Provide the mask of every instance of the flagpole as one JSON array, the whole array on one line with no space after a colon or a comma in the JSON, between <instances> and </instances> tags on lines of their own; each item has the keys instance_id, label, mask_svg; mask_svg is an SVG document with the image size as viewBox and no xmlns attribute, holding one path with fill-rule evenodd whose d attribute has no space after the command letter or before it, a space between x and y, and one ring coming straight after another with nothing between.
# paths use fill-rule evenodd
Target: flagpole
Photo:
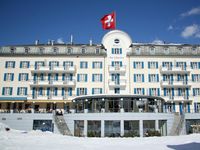
<instances>
[{"instance_id":1,"label":"flagpole","mask_svg":"<svg viewBox=\"0 0 200 150\"><path fill-rule=\"evenodd\" d=\"M116 11L114 11L115 19L115 29L117 29L117 28L116 19L117 21Z\"/></svg>"}]
</instances>

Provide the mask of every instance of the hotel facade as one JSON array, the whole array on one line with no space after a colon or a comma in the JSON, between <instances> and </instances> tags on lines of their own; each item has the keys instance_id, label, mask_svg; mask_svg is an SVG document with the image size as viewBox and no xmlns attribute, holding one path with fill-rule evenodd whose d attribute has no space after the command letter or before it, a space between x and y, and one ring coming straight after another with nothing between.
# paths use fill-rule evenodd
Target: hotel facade
<instances>
[{"instance_id":1,"label":"hotel facade","mask_svg":"<svg viewBox=\"0 0 200 150\"><path fill-rule=\"evenodd\" d=\"M0 122L7 124L12 128L26 130L39 129L52 131L58 133L79 136L115 137L120 136L132 137L137 136L150 136L150 134L169 135L190 134L188 133L200 132L200 45L178 44L162 44L134 43L128 34L119 30L113 30L104 35L101 44L72 44L56 44L52 42L45 44L36 43L31 45L1 46L0 51Z\"/></svg>"}]
</instances>

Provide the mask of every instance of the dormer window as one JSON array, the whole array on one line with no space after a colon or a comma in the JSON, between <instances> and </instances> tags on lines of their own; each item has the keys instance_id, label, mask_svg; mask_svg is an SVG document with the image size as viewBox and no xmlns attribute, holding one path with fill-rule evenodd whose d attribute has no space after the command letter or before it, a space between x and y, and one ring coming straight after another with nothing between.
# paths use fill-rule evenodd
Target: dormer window
<instances>
[{"instance_id":1,"label":"dormer window","mask_svg":"<svg viewBox=\"0 0 200 150\"><path fill-rule=\"evenodd\" d=\"M56 47L53 48L53 53L58 53L58 48Z\"/></svg>"},{"instance_id":2,"label":"dormer window","mask_svg":"<svg viewBox=\"0 0 200 150\"><path fill-rule=\"evenodd\" d=\"M183 54L183 50L182 47L179 47L178 50L179 54Z\"/></svg>"},{"instance_id":3,"label":"dormer window","mask_svg":"<svg viewBox=\"0 0 200 150\"><path fill-rule=\"evenodd\" d=\"M13 47L10 48L10 53L15 53L15 48Z\"/></svg>"},{"instance_id":4,"label":"dormer window","mask_svg":"<svg viewBox=\"0 0 200 150\"><path fill-rule=\"evenodd\" d=\"M86 53L86 49L84 48L82 48L82 54L85 54Z\"/></svg>"},{"instance_id":5,"label":"dormer window","mask_svg":"<svg viewBox=\"0 0 200 150\"><path fill-rule=\"evenodd\" d=\"M67 51L68 54L71 54L72 52L72 48L68 48Z\"/></svg>"},{"instance_id":6,"label":"dormer window","mask_svg":"<svg viewBox=\"0 0 200 150\"><path fill-rule=\"evenodd\" d=\"M192 47L192 52L195 53L197 52L197 48L196 47Z\"/></svg>"},{"instance_id":7,"label":"dormer window","mask_svg":"<svg viewBox=\"0 0 200 150\"><path fill-rule=\"evenodd\" d=\"M96 54L99 54L100 52L99 48L96 49Z\"/></svg>"},{"instance_id":8,"label":"dormer window","mask_svg":"<svg viewBox=\"0 0 200 150\"><path fill-rule=\"evenodd\" d=\"M31 48L25 47L25 54L28 54L30 49Z\"/></svg>"},{"instance_id":9,"label":"dormer window","mask_svg":"<svg viewBox=\"0 0 200 150\"><path fill-rule=\"evenodd\" d=\"M165 47L167 48L164 48L164 52L165 54L169 54L169 48Z\"/></svg>"},{"instance_id":10,"label":"dormer window","mask_svg":"<svg viewBox=\"0 0 200 150\"><path fill-rule=\"evenodd\" d=\"M136 49L136 54L140 54L140 48L138 46Z\"/></svg>"},{"instance_id":11,"label":"dormer window","mask_svg":"<svg viewBox=\"0 0 200 150\"><path fill-rule=\"evenodd\" d=\"M150 48L150 53L153 54L155 54L155 48L153 47Z\"/></svg>"},{"instance_id":12,"label":"dormer window","mask_svg":"<svg viewBox=\"0 0 200 150\"><path fill-rule=\"evenodd\" d=\"M40 54L43 54L44 53L44 49L45 48L41 47L39 49Z\"/></svg>"}]
</instances>

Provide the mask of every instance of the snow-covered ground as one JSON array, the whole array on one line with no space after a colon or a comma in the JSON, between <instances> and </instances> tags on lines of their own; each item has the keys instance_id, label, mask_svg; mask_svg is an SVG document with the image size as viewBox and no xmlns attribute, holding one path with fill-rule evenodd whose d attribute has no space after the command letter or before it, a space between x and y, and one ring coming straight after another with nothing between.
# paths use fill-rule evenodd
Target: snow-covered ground
<instances>
[{"instance_id":1,"label":"snow-covered ground","mask_svg":"<svg viewBox=\"0 0 200 150\"><path fill-rule=\"evenodd\" d=\"M5 131L5 126L0 123L0 150L58 150L134 150L174 150L200 150L200 134L196 134L181 136L156 137L142 138L83 138L64 136L47 132L34 131L28 132L19 131L11 129L10 131Z\"/></svg>"}]
</instances>

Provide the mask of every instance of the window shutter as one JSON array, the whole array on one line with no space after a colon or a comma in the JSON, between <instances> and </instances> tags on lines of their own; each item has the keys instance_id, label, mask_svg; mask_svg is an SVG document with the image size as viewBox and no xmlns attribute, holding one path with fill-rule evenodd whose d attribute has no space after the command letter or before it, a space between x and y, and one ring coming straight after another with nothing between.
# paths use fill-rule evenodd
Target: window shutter
<instances>
[{"instance_id":1,"label":"window shutter","mask_svg":"<svg viewBox=\"0 0 200 150\"><path fill-rule=\"evenodd\" d=\"M12 73L11 76L11 81L14 81L14 73Z\"/></svg>"},{"instance_id":2,"label":"window shutter","mask_svg":"<svg viewBox=\"0 0 200 150\"><path fill-rule=\"evenodd\" d=\"M134 94L136 94L136 88L134 88Z\"/></svg>"},{"instance_id":3,"label":"window shutter","mask_svg":"<svg viewBox=\"0 0 200 150\"><path fill-rule=\"evenodd\" d=\"M134 74L134 82L136 82L136 74Z\"/></svg>"},{"instance_id":4,"label":"window shutter","mask_svg":"<svg viewBox=\"0 0 200 150\"><path fill-rule=\"evenodd\" d=\"M142 82L144 82L144 74L142 74Z\"/></svg>"},{"instance_id":5,"label":"window shutter","mask_svg":"<svg viewBox=\"0 0 200 150\"><path fill-rule=\"evenodd\" d=\"M3 87L2 91L2 95L5 95L5 87Z\"/></svg>"},{"instance_id":6,"label":"window shutter","mask_svg":"<svg viewBox=\"0 0 200 150\"><path fill-rule=\"evenodd\" d=\"M157 91L158 89L158 96L160 96L160 89L158 87Z\"/></svg>"},{"instance_id":7,"label":"window shutter","mask_svg":"<svg viewBox=\"0 0 200 150\"><path fill-rule=\"evenodd\" d=\"M100 74L100 82L102 82L102 74Z\"/></svg>"},{"instance_id":8,"label":"window shutter","mask_svg":"<svg viewBox=\"0 0 200 150\"><path fill-rule=\"evenodd\" d=\"M64 96L65 90L66 89L62 88L62 96Z\"/></svg>"},{"instance_id":9,"label":"window shutter","mask_svg":"<svg viewBox=\"0 0 200 150\"><path fill-rule=\"evenodd\" d=\"M77 92L76 95L79 96L79 88L77 88Z\"/></svg>"},{"instance_id":10,"label":"window shutter","mask_svg":"<svg viewBox=\"0 0 200 150\"><path fill-rule=\"evenodd\" d=\"M58 73L56 73L56 81L58 81Z\"/></svg>"},{"instance_id":11,"label":"window shutter","mask_svg":"<svg viewBox=\"0 0 200 150\"><path fill-rule=\"evenodd\" d=\"M27 95L27 88L25 88L25 95Z\"/></svg>"},{"instance_id":12,"label":"window shutter","mask_svg":"<svg viewBox=\"0 0 200 150\"><path fill-rule=\"evenodd\" d=\"M6 68L8 68L8 62L6 62L5 67Z\"/></svg>"},{"instance_id":13,"label":"window shutter","mask_svg":"<svg viewBox=\"0 0 200 150\"><path fill-rule=\"evenodd\" d=\"M159 74L157 74L157 82L159 82Z\"/></svg>"},{"instance_id":14,"label":"window shutter","mask_svg":"<svg viewBox=\"0 0 200 150\"><path fill-rule=\"evenodd\" d=\"M136 63L134 61L133 63L133 67L135 70L136 66Z\"/></svg>"},{"instance_id":15,"label":"window shutter","mask_svg":"<svg viewBox=\"0 0 200 150\"><path fill-rule=\"evenodd\" d=\"M148 69L150 69L150 62L148 62Z\"/></svg>"},{"instance_id":16,"label":"window shutter","mask_svg":"<svg viewBox=\"0 0 200 150\"><path fill-rule=\"evenodd\" d=\"M102 62L100 62L100 67L102 70Z\"/></svg>"},{"instance_id":17,"label":"window shutter","mask_svg":"<svg viewBox=\"0 0 200 150\"><path fill-rule=\"evenodd\" d=\"M94 88L92 88L92 94L94 94Z\"/></svg>"},{"instance_id":18,"label":"window shutter","mask_svg":"<svg viewBox=\"0 0 200 150\"><path fill-rule=\"evenodd\" d=\"M94 74L92 74L92 82L94 82Z\"/></svg>"},{"instance_id":19,"label":"window shutter","mask_svg":"<svg viewBox=\"0 0 200 150\"><path fill-rule=\"evenodd\" d=\"M15 62L13 62L13 68L15 68Z\"/></svg>"},{"instance_id":20,"label":"window shutter","mask_svg":"<svg viewBox=\"0 0 200 150\"><path fill-rule=\"evenodd\" d=\"M200 70L200 62L198 62L198 67Z\"/></svg>"},{"instance_id":21,"label":"window shutter","mask_svg":"<svg viewBox=\"0 0 200 150\"><path fill-rule=\"evenodd\" d=\"M62 77L62 81L66 80L65 79L65 74L63 72Z\"/></svg>"},{"instance_id":22,"label":"window shutter","mask_svg":"<svg viewBox=\"0 0 200 150\"><path fill-rule=\"evenodd\" d=\"M18 86L17 91L17 95L19 95L20 88Z\"/></svg>"},{"instance_id":23,"label":"window shutter","mask_svg":"<svg viewBox=\"0 0 200 150\"><path fill-rule=\"evenodd\" d=\"M194 74L192 74L192 81L194 81Z\"/></svg>"},{"instance_id":24,"label":"window shutter","mask_svg":"<svg viewBox=\"0 0 200 150\"><path fill-rule=\"evenodd\" d=\"M144 62L142 62L142 68L144 68Z\"/></svg>"},{"instance_id":25,"label":"window shutter","mask_svg":"<svg viewBox=\"0 0 200 150\"><path fill-rule=\"evenodd\" d=\"M7 73L4 73L4 81L6 81Z\"/></svg>"},{"instance_id":26,"label":"window shutter","mask_svg":"<svg viewBox=\"0 0 200 150\"><path fill-rule=\"evenodd\" d=\"M11 86L10 91L10 95L12 95L12 92L13 88Z\"/></svg>"},{"instance_id":27,"label":"window shutter","mask_svg":"<svg viewBox=\"0 0 200 150\"><path fill-rule=\"evenodd\" d=\"M151 97L151 88L149 88L149 94Z\"/></svg>"},{"instance_id":28,"label":"window shutter","mask_svg":"<svg viewBox=\"0 0 200 150\"><path fill-rule=\"evenodd\" d=\"M57 94L58 88L56 86L55 91L55 96L57 96Z\"/></svg>"},{"instance_id":29,"label":"window shutter","mask_svg":"<svg viewBox=\"0 0 200 150\"><path fill-rule=\"evenodd\" d=\"M94 70L94 66L95 62L92 62L92 67Z\"/></svg>"},{"instance_id":30,"label":"window shutter","mask_svg":"<svg viewBox=\"0 0 200 150\"><path fill-rule=\"evenodd\" d=\"M172 96L174 96L174 88L172 88Z\"/></svg>"},{"instance_id":31,"label":"window shutter","mask_svg":"<svg viewBox=\"0 0 200 150\"><path fill-rule=\"evenodd\" d=\"M28 81L28 78L29 74L27 72L26 77L26 81Z\"/></svg>"},{"instance_id":32,"label":"window shutter","mask_svg":"<svg viewBox=\"0 0 200 150\"><path fill-rule=\"evenodd\" d=\"M86 73L85 75L85 82L87 82L87 77L88 77Z\"/></svg>"},{"instance_id":33,"label":"window shutter","mask_svg":"<svg viewBox=\"0 0 200 150\"><path fill-rule=\"evenodd\" d=\"M122 54L122 48L120 48L120 54Z\"/></svg>"},{"instance_id":34,"label":"window shutter","mask_svg":"<svg viewBox=\"0 0 200 150\"><path fill-rule=\"evenodd\" d=\"M188 113L190 113L190 103L187 104L188 108Z\"/></svg>"},{"instance_id":35,"label":"window shutter","mask_svg":"<svg viewBox=\"0 0 200 150\"><path fill-rule=\"evenodd\" d=\"M28 69L30 66L30 62L28 60L27 65Z\"/></svg>"},{"instance_id":36,"label":"window shutter","mask_svg":"<svg viewBox=\"0 0 200 150\"><path fill-rule=\"evenodd\" d=\"M77 77L77 81L80 82L80 74L78 74Z\"/></svg>"},{"instance_id":37,"label":"window shutter","mask_svg":"<svg viewBox=\"0 0 200 150\"><path fill-rule=\"evenodd\" d=\"M197 96L195 94L195 89L193 87L193 96Z\"/></svg>"},{"instance_id":38,"label":"window shutter","mask_svg":"<svg viewBox=\"0 0 200 150\"><path fill-rule=\"evenodd\" d=\"M84 63L80 62L80 68L83 68L83 64Z\"/></svg>"},{"instance_id":39,"label":"window shutter","mask_svg":"<svg viewBox=\"0 0 200 150\"><path fill-rule=\"evenodd\" d=\"M32 88L32 98L36 97L35 96L35 88L36 87Z\"/></svg>"},{"instance_id":40,"label":"window shutter","mask_svg":"<svg viewBox=\"0 0 200 150\"><path fill-rule=\"evenodd\" d=\"M50 88L48 86L47 91L47 96L50 96Z\"/></svg>"},{"instance_id":41,"label":"window shutter","mask_svg":"<svg viewBox=\"0 0 200 150\"><path fill-rule=\"evenodd\" d=\"M72 96L72 88L68 88L69 94L69 96Z\"/></svg>"},{"instance_id":42,"label":"window shutter","mask_svg":"<svg viewBox=\"0 0 200 150\"><path fill-rule=\"evenodd\" d=\"M20 61L20 68L22 68L22 61Z\"/></svg>"},{"instance_id":43,"label":"window shutter","mask_svg":"<svg viewBox=\"0 0 200 150\"><path fill-rule=\"evenodd\" d=\"M150 74L148 75L149 81L150 83L151 81Z\"/></svg>"},{"instance_id":44,"label":"window shutter","mask_svg":"<svg viewBox=\"0 0 200 150\"><path fill-rule=\"evenodd\" d=\"M143 96L145 93L144 92L144 88L142 88L142 92Z\"/></svg>"},{"instance_id":45,"label":"window shutter","mask_svg":"<svg viewBox=\"0 0 200 150\"><path fill-rule=\"evenodd\" d=\"M48 80L49 82L51 78L51 74L49 72L48 76Z\"/></svg>"},{"instance_id":46,"label":"window shutter","mask_svg":"<svg viewBox=\"0 0 200 150\"><path fill-rule=\"evenodd\" d=\"M114 48L112 48L112 54L114 54Z\"/></svg>"},{"instance_id":47,"label":"window shutter","mask_svg":"<svg viewBox=\"0 0 200 150\"><path fill-rule=\"evenodd\" d=\"M192 70L193 68L192 62L191 61L190 64Z\"/></svg>"},{"instance_id":48,"label":"window shutter","mask_svg":"<svg viewBox=\"0 0 200 150\"><path fill-rule=\"evenodd\" d=\"M120 61L120 67L122 67L122 61Z\"/></svg>"},{"instance_id":49,"label":"window shutter","mask_svg":"<svg viewBox=\"0 0 200 150\"><path fill-rule=\"evenodd\" d=\"M42 72L41 77L41 81L44 81L44 74Z\"/></svg>"},{"instance_id":50,"label":"window shutter","mask_svg":"<svg viewBox=\"0 0 200 150\"><path fill-rule=\"evenodd\" d=\"M156 62L156 68L158 68L158 62Z\"/></svg>"},{"instance_id":51,"label":"window shutter","mask_svg":"<svg viewBox=\"0 0 200 150\"><path fill-rule=\"evenodd\" d=\"M102 94L102 88L100 88L100 94Z\"/></svg>"},{"instance_id":52,"label":"window shutter","mask_svg":"<svg viewBox=\"0 0 200 150\"><path fill-rule=\"evenodd\" d=\"M36 80L36 73L34 73L34 78L33 78L35 82Z\"/></svg>"},{"instance_id":53,"label":"window shutter","mask_svg":"<svg viewBox=\"0 0 200 150\"><path fill-rule=\"evenodd\" d=\"M84 62L86 63L86 68L88 68L88 62Z\"/></svg>"},{"instance_id":54,"label":"window shutter","mask_svg":"<svg viewBox=\"0 0 200 150\"><path fill-rule=\"evenodd\" d=\"M189 95L189 89L187 87L186 90L187 98Z\"/></svg>"},{"instance_id":55,"label":"window shutter","mask_svg":"<svg viewBox=\"0 0 200 150\"><path fill-rule=\"evenodd\" d=\"M85 88L85 95L87 95L87 88Z\"/></svg>"},{"instance_id":56,"label":"window shutter","mask_svg":"<svg viewBox=\"0 0 200 150\"><path fill-rule=\"evenodd\" d=\"M114 62L113 60L111 65L112 65L113 68L114 66Z\"/></svg>"},{"instance_id":57,"label":"window shutter","mask_svg":"<svg viewBox=\"0 0 200 150\"><path fill-rule=\"evenodd\" d=\"M164 96L166 96L166 88L164 88Z\"/></svg>"}]
</instances>

